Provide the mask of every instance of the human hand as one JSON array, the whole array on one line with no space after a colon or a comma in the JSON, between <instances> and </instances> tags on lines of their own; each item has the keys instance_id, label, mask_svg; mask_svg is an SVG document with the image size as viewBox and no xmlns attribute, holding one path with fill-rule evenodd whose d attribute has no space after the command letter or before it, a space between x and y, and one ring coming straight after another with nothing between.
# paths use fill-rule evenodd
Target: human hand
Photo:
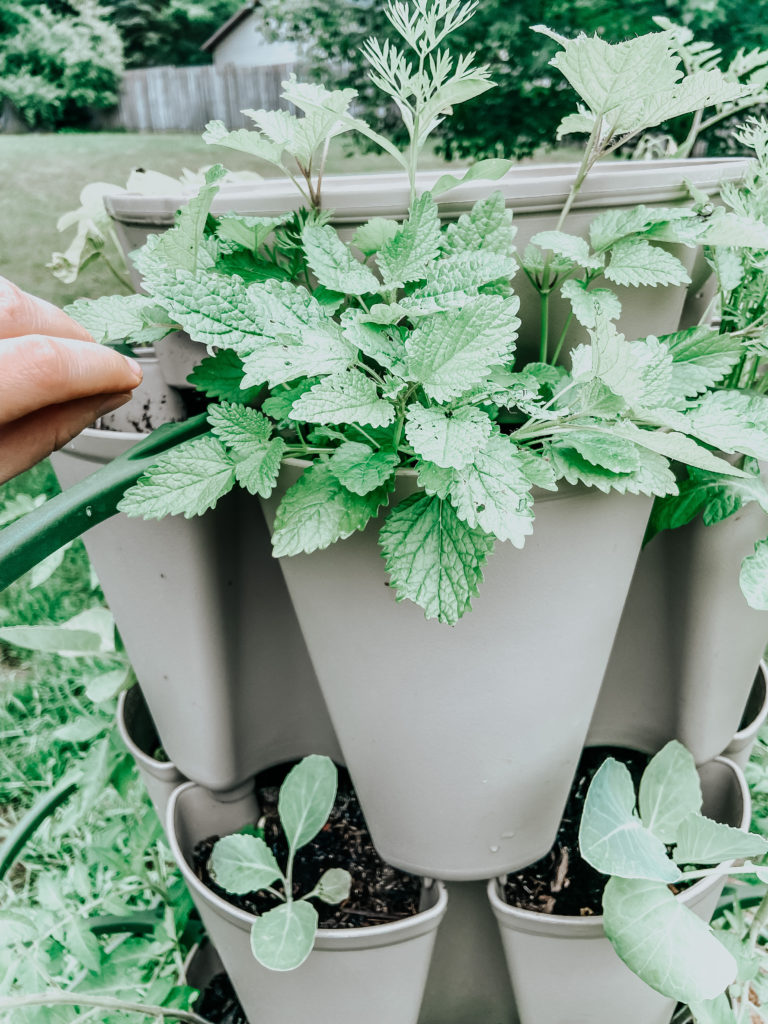
<instances>
[{"instance_id":1,"label":"human hand","mask_svg":"<svg viewBox=\"0 0 768 1024\"><path fill-rule=\"evenodd\" d=\"M131 391L141 382L142 374L137 362L93 341L92 337L77 323L50 303L27 294L0 276L0 483L32 466L66 443L98 418L131 400Z\"/></svg>"}]
</instances>

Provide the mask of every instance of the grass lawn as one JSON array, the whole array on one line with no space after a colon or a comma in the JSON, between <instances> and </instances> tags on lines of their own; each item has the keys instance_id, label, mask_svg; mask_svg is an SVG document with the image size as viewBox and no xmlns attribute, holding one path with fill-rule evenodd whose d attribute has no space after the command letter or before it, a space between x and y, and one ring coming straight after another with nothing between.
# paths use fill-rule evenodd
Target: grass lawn
<instances>
[{"instance_id":1,"label":"grass lawn","mask_svg":"<svg viewBox=\"0 0 768 1024\"><path fill-rule=\"evenodd\" d=\"M131 169L141 167L176 176L186 167L194 170L220 161L233 170L254 170L268 177L276 173L274 169L241 153L206 145L198 134L76 133L0 136L0 175L4 185L0 194L0 273L27 290L62 306L80 296L94 297L115 292L116 284L109 271L100 266L86 268L78 282L69 286L55 279L45 265L54 251L64 251L74 232L59 233L55 227L60 214L77 207L80 190L91 181L104 181L123 186ZM329 154L329 172L391 170L396 166L389 156L349 154L340 139ZM428 153L423 166L442 166L444 162Z\"/></svg>"}]
</instances>

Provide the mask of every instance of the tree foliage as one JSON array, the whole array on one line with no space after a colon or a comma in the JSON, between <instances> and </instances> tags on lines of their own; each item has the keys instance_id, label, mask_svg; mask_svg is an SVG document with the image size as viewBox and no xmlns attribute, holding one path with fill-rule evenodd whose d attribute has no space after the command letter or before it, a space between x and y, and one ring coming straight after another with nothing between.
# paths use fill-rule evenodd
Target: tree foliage
<instances>
[{"instance_id":1,"label":"tree foliage","mask_svg":"<svg viewBox=\"0 0 768 1024\"><path fill-rule=\"evenodd\" d=\"M619 0L482 0L473 19L458 30L452 40L457 52L476 51L478 64L487 64L498 87L460 108L439 127L440 146L449 157L525 156L551 140L562 117L574 108L570 89L547 65L557 50L556 42L530 32L530 26L542 22L567 36L597 32L611 43L653 30L652 18L660 14L686 26L720 47L727 62L739 49L768 46L768 0L745 4L740 0L636 0L632 4ZM398 122L393 112L383 108L357 55L367 37L394 38L382 5L375 0L262 0L269 27L276 36L307 42L311 74L328 84L329 68L337 68L336 85L357 88L364 113L391 129Z\"/></svg>"},{"instance_id":2,"label":"tree foliage","mask_svg":"<svg viewBox=\"0 0 768 1024\"><path fill-rule=\"evenodd\" d=\"M30 127L53 128L80 124L87 120L90 108L108 108L116 102L123 63L123 47L118 32L108 21L105 12L95 0L81 0L70 10L39 5L31 6L13 5L3 10L0 23L0 98L11 102Z\"/></svg>"}]
</instances>

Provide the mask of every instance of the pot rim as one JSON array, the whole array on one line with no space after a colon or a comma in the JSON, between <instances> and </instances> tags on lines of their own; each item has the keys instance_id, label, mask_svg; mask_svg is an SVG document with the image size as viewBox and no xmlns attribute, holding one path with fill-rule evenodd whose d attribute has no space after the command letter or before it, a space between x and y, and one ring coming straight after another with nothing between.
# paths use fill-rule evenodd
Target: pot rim
<instances>
[{"instance_id":1,"label":"pot rim","mask_svg":"<svg viewBox=\"0 0 768 1024\"><path fill-rule=\"evenodd\" d=\"M705 191L717 192L723 178L736 179L742 175L749 161L738 157L705 158L638 161L609 160L593 168L574 204L574 209L605 208L628 202L673 202L684 197L683 176ZM562 207L578 169L578 163L542 163L518 164L497 181L476 180L456 187L438 201L446 216L456 216L466 204L501 189L507 202L518 211L550 212ZM328 208L334 210L335 223L351 223L376 215L406 214L409 190L404 170L361 174L331 175L324 179L324 190ZM109 215L120 223L144 226L172 224L176 210L198 191L193 185L186 195L146 196L139 193L121 193L103 197ZM279 176L253 184L223 185L213 204L217 213L228 212L227 204L237 200L264 213L299 207L303 201L290 182ZM418 172L417 181L422 190L434 184L444 173L461 175L467 167L447 168Z\"/></svg>"},{"instance_id":2,"label":"pot rim","mask_svg":"<svg viewBox=\"0 0 768 1024\"><path fill-rule=\"evenodd\" d=\"M423 879L423 885L436 893L436 899L432 906L411 916L397 921L351 929L318 929L313 948L317 950L345 950L369 948L391 945L418 937L436 929L447 909L448 898L445 886L441 881ZM178 786L171 795L168 803L165 822L167 838L175 861L181 871L187 886L203 900L220 916L244 931L250 931L251 924L257 916L234 906L216 894L197 877L184 854L177 836L176 823L179 803L187 792L204 789L193 782L185 782Z\"/></svg>"},{"instance_id":3,"label":"pot rim","mask_svg":"<svg viewBox=\"0 0 768 1024\"><path fill-rule=\"evenodd\" d=\"M137 683L128 690L122 691L119 696L117 711L117 723L121 738L136 762L150 774L166 782L185 781L185 777L178 769L175 763L171 761L160 761L147 754L136 742L131 734L126 713L126 706L131 694L135 691L141 692Z\"/></svg>"},{"instance_id":4,"label":"pot rim","mask_svg":"<svg viewBox=\"0 0 768 1024\"><path fill-rule=\"evenodd\" d=\"M728 757L728 749L735 744L743 745L751 740L759 730L763 722L768 715L768 665L765 660L761 659L758 667L755 682L760 682L762 686L763 696L762 702L754 718L742 729L736 730L728 747L724 756Z\"/></svg>"},{"instance_id":5,"label":"pot rim","mask_svg":"<svg viewBox=\"0 0 768 1024\"><path fill-rule=\"evenodd\" d=\"M487 887L487 896L500 927L510 927L517 931L555 936L562 938L584 938L599 939L605 937L602 914L585 917L566 915L547 914L523 909L507 904L500 895L505 878L497 877L489 880ZM729 769L736 780L742 801L742 813L739 828L745 830L749 827L751 815L751 806L749 792L744 774L736 763L720 754L707 763L721 763ZM699 880L674 897L684 904L689 904L719 882L722 874L718 873ZM735 863L736 858L722 863L722 867L729 868Z\"/></svg>"}]
</instances>

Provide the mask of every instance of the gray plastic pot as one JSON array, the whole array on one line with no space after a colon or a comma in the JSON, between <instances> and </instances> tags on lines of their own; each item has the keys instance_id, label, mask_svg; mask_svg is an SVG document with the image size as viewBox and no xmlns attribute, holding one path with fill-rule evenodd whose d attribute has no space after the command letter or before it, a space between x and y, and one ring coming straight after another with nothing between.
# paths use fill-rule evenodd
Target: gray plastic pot
<instances>
[{"instance_id":1,"label":"gray plastic pot","mask_svg":"<svg viewBox=\"0 0 768 1024\"><path fill-rule=\"evenodd\" d=\"M641 1024L669 1024L677 1002L648 987L620 960L604 933L602 916L572 917L531 912L512 907L502 901L500 881L492 880L488 886L488 896L500 929L521 1024ZM745 829L749 826L751 808L748 789L741 770L725 758L718 758L699 768L704 796L704 813L722 822ZM725 881L724 875L699 881L676 897L707 922L714 911Z\"/></svg>"},{"instance_id":2,"label":"gray plastic pot","mask_svg":"<svg viewBox=\"0 0 768 1024\"><path fill-rule=\"evenodd\" d=\"M207 356L207 349L205 345L199 342L193 341L185 331L176 331L169 334L158 342L155 349L161 374L166 383L175 388L191 388L187 378L195 368Z\"/></svg>"},{"instance_id":3,"label":"gray plastic pot","mask_svg":"<svg viewBox=\"0 0 768 1024\"><path fill-rule=\"evenodd\" d=\"M765 662L761 661L738 729L723 752L724 756L732 760L744 771L749 760L760 730L768 717L768 667Z\"/></svg>"},{"instance_id":4,"label":"gray plastic pot","mask_svg":"<svg viewBox=\"0 0 768 1024\"><path fill-rule=\"evenodd\" d=\"M166 752L180 772L216 792L235 788L266 764L289 760L310 750L340 759L340 753L279 568L271 554L270 542L258 503L242 490L225 497L214 511L198 519L171 518L157 522L117 516L86 533L84 540ZM69 487L140 440L141 435L88 429L51 458L62 487Z\"/></svg>"},{"instance_id":5,"label":"gray plastic pot","mask_svg":"<svg viewBox=\"0 0 768 1024\"><path fill-rule=\"evenodd\" d=\"M227 903L200 882L190 864L194 845L212 834L227 834L254 820L248 802L221 803L202 788L191 783L179 787L172 796L167 813L170 846L206 928L249 1020L256 1024L282 1024L311 1020L316 1024L359 1024L362 1018L369 1024L416 1024L419 1013L437 928L447 908L447 894L438 882L424 889L422 912L413 917L383 925L354 929L319 929L311 955L298 969L288 972L269 972L255 961L250 949L250 930L253 916Z\"/></svg>"},{"instance_id":6,"label":"gray plastic pot","mask_svg":"<svg viewBox=\"0 0 768 1024\"><path fill-rule=\"evenodd\" d=\"M596 166L589 175L564 226L567 231L585 236L591 219L602 210L638 205L678 205L689 200L682 180L688 179L704 192L717 197L722 180L735 180L743 175L747 162L739 159L692 159L633 162L615 161ZM439 199L442 217L453 220L468 210L475 201L499 189L515 213L518 251L522 253L534 233L554 228L577 171L577 164L524 164L514 168L498 182L475 181L455 189ZM332 223L350 238L354 227L373 216L403 218L408 211L409 189L404 173L328 176L323 183L323 205L334 212ZM618 326L629 338L677 331L687 294L685 288L636 288L613 288L621 298L623 312ZM124 193L105 197L105 204L127 253L143 244L148 234L171 226L181 202L177 196L146 196ZM301 199L293 185L284 179L271 179L252 185L224 185L213 202L213 213L235 212L244 215L273 215L299 208ZM519 348L534 357L538 349L539 296L521 272L514 281L521 298L521 330ZM551 336L557 339L570 312L570 305L558 295L553 295L550 304ZM673 250L692 271L697 250L674 245ZM431 171L418 175L418 190L427 190L443 172ZM582 338L583 332L576 324L568 332L565 352ZM138 289L141 281L136 274L134 283Z\"/></svg>"},{"instance_id":7,"label":"gray plastic pot","mask_svg":"<svg viewBox=\"0 0 768 1024\"><path fill-rule=\"evenodd\" d=\"M136 388L130 401L113 412L102 417L100 423L105 430L145 433L167 422L177 422L186 418L185 406L178 392L165 377L161 369L160 362L154 349L142 349L133 354L140 364L143 372L142 383Z\"/></svg>"},{"instance_id":8,"label":"gray plastic pot","mask_svg":"<svg viewBox=\"0 0 768 1024\"><path fill-rule=\"evenodd\" d=\"M154 755L160 743L158 734L150 713L139 687L135 685L120 695L117 711L117 722L122 740L133 757L159 819L164 828L167 804L174 789L187 780L172 761L158 760Z\"/></svg>"},{"instance_id":9,"label":"gray plastic pot","mask_svg":"<svg viewBox=\"0 0 768 1024\"><path fill-rule=\"evenodd\" d=\"M706 527L699 518L687 526L657 534L640 555L589 733L589 744L612 743L656 751L674 737L691 750L698 764L706 762L726 748L738 728L768 637L768 613L749 608L739 588L739 571L742 559L753 552L755 542L766 535L766 516L754 501L721 523Z\"/></svg>"},{"instance_id":10,"label":"gray plastic pot","mask_svg":"<svg viewBox=\"0 0 768 1024\"><path fill-rule=\"evenodd\" d=\"M387 584L378 542L379 520L328 549L280 560L301 629L374 842L383 859L411 873L453 881L488 878L532 862L548 850L554 838L586 734L635 562L650 506L649 498L565 486L558 492L536 492L536 527L522 550L499 542L484 571L485 580L471 610L454 628L424 618L423 610L408 601L397 602ZM276 490L264 506L270 527L280 498L302 470L302 463L284 464ZM416 486L412 472L399 475L393 505Z\"/></svg>"}]
</instances>

